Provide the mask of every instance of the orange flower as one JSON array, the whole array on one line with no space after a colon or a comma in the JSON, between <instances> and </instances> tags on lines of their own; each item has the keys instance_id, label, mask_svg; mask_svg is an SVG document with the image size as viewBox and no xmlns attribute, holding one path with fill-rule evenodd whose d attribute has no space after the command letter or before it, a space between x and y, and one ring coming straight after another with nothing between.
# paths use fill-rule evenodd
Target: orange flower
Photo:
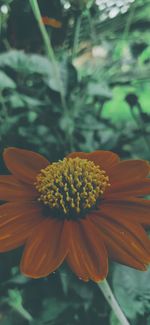
<instances>
[{"instance_id":1,"label":"orange flower","mask_svg":"<svg viewBox=\"0 0 150 325\"><path fill-rule=\"evenodd\" d=\"M141 197L150 193L149 166L146 161L140 160L121 161L115 153L107 151L96 151L88 154L80 152L70 154L63 160L56 163L50 164L48 160L35 152L14 148L7 148L4 153L5 163L12 175L0 176L0 199L7 202L0 206L0 251L5 252L25 244L25 248L21 263L21 270L25 275L35 278L43 277L56 270L65 259L70 267L80 279L86 280L91 279L95 281L103 280L107 276L108 268L108 258L140 270L145 270L147 265L150 261L150 242L143 227L150 224L150 201Z\"/></svg>"}]
</instances>

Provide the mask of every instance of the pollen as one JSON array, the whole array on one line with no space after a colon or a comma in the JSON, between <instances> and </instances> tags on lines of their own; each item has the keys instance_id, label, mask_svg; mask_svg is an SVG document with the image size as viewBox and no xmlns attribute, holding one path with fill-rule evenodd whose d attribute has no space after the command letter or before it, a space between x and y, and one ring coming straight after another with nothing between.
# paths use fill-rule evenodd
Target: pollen
<instances>
[{"instance_id":1,"label":"pollen","mask_svg":"<svg viewBox=\"0 0 150 325\"><path fill-rule=\"evenodd\" d=\"M49 165L44 169L43 168L37 176L35 186L40 195L38 200L53 209L58 209L62 211L66 215L72 212L79 214L85 210L90 209L95 206L97 202L101 197L105 191L108 186L110 186L109 179L105 172L101 167L94 164L95 163L86 159L82 159L77 157L78 158L64 158L64 160L53 163Z\"/></svg>"}]
</instances>

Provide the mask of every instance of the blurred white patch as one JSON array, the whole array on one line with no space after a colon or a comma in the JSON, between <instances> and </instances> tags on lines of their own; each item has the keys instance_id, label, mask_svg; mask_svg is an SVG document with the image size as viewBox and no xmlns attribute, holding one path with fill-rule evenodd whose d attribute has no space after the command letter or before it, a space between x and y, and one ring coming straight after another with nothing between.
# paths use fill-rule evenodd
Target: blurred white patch
<instances>
[{"instance_id":1,"label":"blurred white patch","mask_svg":"<svg viewBox=\"0 0 150 325\"><path fill-rule=\"evenodd\" d=\"M2 5L0 8L0 10L3 14L7 14L8 12L8 7L6 5Z\"/></svg>"},{"instance_id":2,"label":"blurred white patch","mask_svg":"<svg viewBox=\"0 0 150 325\"><path fill-rule=\"evenodd\" d=\"M111 18L111 19L117 16L120 11L118 7L115 7L111 9L109 13L109 18Z\"/></svg>"},{"instance_id":3,"label":"blurred white patch","mask_svg":"<svg viewBox=\"0 0 150 325\"><path fill-rule=\"evenodd\" d=\"M106 49L100 46L94 46L92 49L92 56L95 58L99 57L104 58L107 56L107 52Z\"/></svg>"},{"instance_id":4,"label":"blurred white patch","mask_svg":"<svg viewBox=\"0 0 150 325\"><path fill-rule=\"evenodd\" d=\"M64 9L68 10L71 6L69 2L65 2L64 5Z\"/></svg>"}]
</instances>

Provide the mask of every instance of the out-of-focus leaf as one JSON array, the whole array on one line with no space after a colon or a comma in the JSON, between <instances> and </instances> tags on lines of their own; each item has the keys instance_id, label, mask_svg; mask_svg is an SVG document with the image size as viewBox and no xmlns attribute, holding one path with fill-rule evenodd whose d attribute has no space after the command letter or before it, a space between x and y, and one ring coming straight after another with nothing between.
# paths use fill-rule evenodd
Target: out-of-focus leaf
<instances>
[{"instance_id":1,"label":"out-of-focus leaf","mask_svg":"<svg viewBox=\"0 0 150 325\"><path fill-rule=\"evenodd\" d=\"M1 91L8 88L13 89L17 88L16 87L16 86L15 82L2 71L0 71L0 91Z\"/></svg>"},{"instance_id":2,"label":"out-of-focus leaf","mask_svg":"<svg viewBox=\"0 0 150 325\"><path fill-rule=\"evenodd\" d=\"M102 117L107 118L111 118L111 122L112 120L115 124L117 122L126 121L132 119L132 117L129 106L128 105L123 99L115 98L114 96L114 99L105 103L103 107L102 116Z\"/></svg>"},{"instance_id":3,"label":"out-of-focus leaf","mask_svg":"<svg viewBox=\"0 0 150 325\"><path fill-rule=\"evenodd\" d=\"M131 320L135 320L136 319L138 315L144 315L145 312L149 311L150 307L150 283L149 279L150 275L150 268L145 272L138 271L128 267L120 265L116 265L113 275L113 286L115 295L121 306L121 307L125 313Z\"/></svg>"},{"instance_id":4,"label":"out-of-focus leaf","mask_svg":"<svg viewBox=\"0 0 150 325\"><path fill-rule=\"evenodd\" d=\"M61 314L64 310L68 309L71 304L67 301L63 301L58 299L56 300L55 298L51 298L49 299L45 299L44 303L43 304L43 311L42 316L41 318L43 322L50 322L56 320Z\"/></svg>"},{"instance_id":5,"label":"out-of-focus leaf","mask_svg":"<svg viewBox=\"0 0 150 325\"><path fill-rule=\"evenodd\" d=\"M77 84L77 72L74 66L67 60L66 60L59 64L57 62L57 66L55 69L53 65L51 68L51 71L50 68L47 72L48 77L45 78L45 82L47 85L49 87L53 90L59 92L61 88L64 95L65 97L70 90Z\"/></svg>"},{"instance_id":6,"label":"out-of-focus leaf","mask_svg":"<svg viewBox=\"0 0 150 325\"><path fill-rule=\"evenodd\" d=\"M82 298L82 303L84 306L85 310L89 310L87 309L91 306L94 296L93 298L93 293L90 288L87 284L88 283L81 282L80 284L79 281L73 281L75 282L71 282L70 285L74 290L79 297Z\"/></svg>"},{"instance_id":7,"label":"out-of-focus leaf","mask_svg":"<svg viewBox=\"0 0 150 325\"><path fill-rule=\"evenodd\" d=\"M139 58L139 63L143 63L147 60L150 60L150 46L148 46L142 53Z\"/></svg>"},{"instance_id":8,"label":"out-of-focus leaf","mask_svg":"<svg viewBox=\"0 0 150 325\"><path fill-rule=\"evenodd\" d=\"M115 133L114 134L114 130L110 128L106 128L102 130L101 130L98 132L101 142L103 148L105 148L105 150L110 149L114 147L115 147L116 144L118 140L119 136L119 131Z\"/></svg>"},{"instance_id":9,"label":"out-of-focus leaf","mask_svg":"<svg viewBox=\"0 0 150 325\"><path fill-rule=\"evenodd\" d=\"M67 94L68 90L72 89L76 84L77 82L77 72L75 68L67 59L60 63L56 62L55 64L50 62L47 58L41 56L35 55L31 55L30 58L30 63L33 68L34 65L35 69L35 72L46 76L44 80L47 85L53 90L59 92L60 92L61 87L64 94L65 95ZM39 67L36 69L37 65Z\"/></svg>"},{"instance_id":10,"label":"out-of-focus leaf","mask_svg":"<svg viewBox=\"0 0 150 325\"><path fill-rule=\"evenodd\" d=\"M40 125L38 126L38 130L37 130L39 135L42 136L46 135L46 133L47 135L49 131L48 127L47 127L44 125Z\"/></svg>"},{"instance_id":11,"label":"out-of-focus leaf","mask_svg":"<svg viewBox=\"0 0 150 325\"><path fill-rule=\"evenodd\" d=\"M43 102L36 98L33 98L23 94L17 92L13 92L15 93L10 94L7 99L8 102L8 99L10 103L12 108L23 108L23 107L31 109L34 108L36 108L43 105Z\"/></svg>"},{"instance_id":12,"label":"out-of-focus leaf","mask_svg":"<svg viewBox=\"0 0 150 325\"><path fill-rule=\"evenodd\" d=\"M30 322L33 320L33 319L29 312L23 307L22 302L23 304L22 297L22 296L19 290L17 289L9 289L8 292L8 303L11 308L15 310L24 318Z\"/></svg>"},{"instance_id":13,"label":"out-of-focus leaf","mask_svg":"<svg viewBox=\"0 0 150 325\"><path fill-rule=\"evenodd\" d=\"M32 73L48 74L51 70L52 69L52 65L50 61L46 58L42 56L34 54L28 55L22 51L15 50L11 50L8 52L0 54L0 67L5 67L5 66L9 67L14 70L20 72L27 74Z\"/></svg>"},{"instance_id":14,"label":"out-of-focus leaf","mask_svg":"<svg viewBox=\"0 0 150 325\"><path fill-rule=\"evenodd\" d=\"M8 116L6 121L1 124L0 131L0 135L4 135L8 133L6 132L10 132L11 128L15 126L24 115L25 114L20 113L22 114L19 114L15 116Z\"/></svg>"},{"instance_id":15,"label":"out-of-focus leaf","mask_svg":"<svg viewBox=\"0 0 150 325\"><path fill-rule=\"evenodd\" d=\"M11 105L11 108L15 108L15 109L17 108L24 107L24 102L21 95L19 93L15 92L9 96L6 100L8 101L8 99Z\"/></svg>"},{"instance_id":16,"label":"out-of-focus leaf","mask_svg":"<svg viewBox=\"0 0 150 325\"><path fill-rule=\"evenodd\" d=\"M38 116L37 112L32 111L28 113L28 120L31 124L32 123L36 120Z\"/></svg>"},{"instance_id":17,"label":"out-of-focus leaf","mask_svg":"<svg viewBox=\"0 0 150 325\"><path fill-rule=\"evenodd\" d=\"M70 119L72 118L68 116L64 116L60 119L59 124L61 129L65 131L66 129L69 135L70 133L70 136L73 132L74 128L74 123L73 119Z\"/></svg>"},{"instance_id":18,"label":"out-of-focus leaf","mask_svg":"<svg viewBox=\"0 0 150 325\"><path fill-rule=\"evenodd\" d=\"M22 284L20 285L28 283L30 280L30 279L20 274L18 275L17 275L13 277L6 282L17 284Z\"/></svg>"},{"instance_id":19,"label":"out-of-focus leaf","mask_svg":"<svg viewBox=\"0 0 150 325\"><path fill-rule=\"evenodd\" d=\"M107 85L108 84L99 84L90 82L88 85L88 89L87 90L88 94L92 96L96 96L104 99L111 99L112 97L112 92Z\"/></svg>"},{"instance_id":20,"label":"out-of-focus leaf","mask_svg":"<svg viewBox=\"0 0 150 325\"><path fill-rule=\"evenodd\" d=\"M56 62L56 66L52 63L46 58L42 56L34 54L30 55L25 54L23 51L12 50L7 53L0 54L0 67L8 67L26 76L26 75L35 74L41 74L44 78L45 76L45 82L49 87L58 92L60 92L59 77L59 67ZM60 74L60 79L61 77L61 72Z\"/></svg>"},{"instance_id":21,"label":"out-of-focus leaf","mask_svg":"<svg viewBox=\"0 0 150 325\"><path fill-rule=\"evenodd\" d=\"M39 99L27 96L28 95L21 94L21 96L20 96L24 104L24 107L33 108L35 107L36 108L43 105L43 102L40 100Z\"/></svg>"},{"instance_id":22,"label":"out-of-focus leaf","mask_svg":"<svg viewBox=\"0 0 150 325\"><path fill-rule=\"evenodd\" d=\"M62 271L59 272L59 273L62 286L63 290L63 291L65 294L65 296L68 292L69 286L69 281L70 283L69 278L69 277L67 273Z\"/></svg>"}]
</instances>

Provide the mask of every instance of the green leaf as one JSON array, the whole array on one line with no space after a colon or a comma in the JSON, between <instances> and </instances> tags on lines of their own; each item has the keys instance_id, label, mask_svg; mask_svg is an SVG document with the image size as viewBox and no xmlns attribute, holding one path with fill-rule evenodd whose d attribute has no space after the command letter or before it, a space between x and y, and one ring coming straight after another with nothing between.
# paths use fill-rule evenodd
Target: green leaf
<instances>
[{"instance_id":1,"label":"green leaf","mask_svg":"<svg viewBox=\"0 0 150 325\"><path fill-rule=\"evenodd\" d=\"M53 90L59 92L60 92L60 86L58 81L58 77L56 75L56 70L53 64L47 58L40 55L32 54L27 54L22 51L15 50L11 50L11 51L1 54L0 55L0 67L5 67L5 66L9 67L17 72L26 76L34 74L40 74L43 76L45 83L49 87ZM67 74L68 75L64 74L63 64L58 66L58 69L62 70L60 72L60 76L62 84L62 86L66 92L66 90L67 84L64 84L64 80L65 78L65 82L69 84L68 77L69 70L65 70ZM72 65L71 67L75 72L75 67L74 69Z\"/></svg>"},{"instance_id":2,"label":"green leaf","mask_svg":"<svg viewBox=\"0 0 150 325\"><path fill-rule=\"evenodd\" d=\"M100 83L102 84L90 82L88 85L88 87L87 91L89 95L94 96L95 96L106 99L111 99L112 97L112 92L107 85L107 84Z\"/></svg>"},{"instance_id":3,"label":"green leaf","mask_svg":"<svg viewBox=\"0 0 150 325\"><path fill-rule=\"evenodd\" d=\"M10 307L18 312L22 317L31 322L33 319L32 317L27 310L23 307L22 302L23 304L21 292L17 289L9 289L8 292L8 303Z\"/></svg>"},{"instance_id":4,"label":"green leaf","mask_svg":"<svg viewBox=\"0 0 150 325\"><path fill-rule=\"evenodd\" d=\"M13 89L17 88L16 87L16 86L15 82L2 71L0 71L0 91L1 91L8 88Z\"/></svg>"},{"instance_id":5,"label":"green leaf","mask_svg":"<svg viewBox=\"0 0 150 325\"><path fill-rule=\"evenodd\" d=\"M31 124L32 123L36 120L38 116L37 112L32 111L28 113L28 120Z\"/></svg>"},{"instance_id":6,"label":"green leaf","mask_svg":"<svg viewBox=\"0 0 150 325\"><path fill-rule=\"evenodd\" d=\"M51 72L52 66L52 65L50 61L46 58L42 56L34 54L32 55L28 55L22 51L16 50L11 50L11 51L4 53L0 54L0 66L3 67L7 66L15 70L16 71L21 72L25 74L33 73L48 74L50 70Z\"/></svg>"},{"instance_id":7,"label":"green leaf","mask_svg":"<svg viewBox=\"0 0 150 325\"><path fill-rule=\"evenodd\" d=\"M9 96L8 99L10 101L12 109L13 108L23 108L23 107L31 109L34 108L36 108L43 105L43 102L36 98L33 98L23 94L16 92L15 92Z\"/></svg>"},{"instance_id":8,"label":"green leaf","mask_svg":"<svg viewBox=\"0 0 150 325\"><path fill-rule=\"evenodd\" d=\"M120 265L116 265L113 276L113 284L114 292L119 303L120 304L122 309L129 318L133 320L137 318L138 315L144 315L144 313L148 312L150 307L150 283L149 279L150 275L150 268L145 272L138 271L128 267Z\"/></svg>"},{"instance_id":9,"label":"green leaf","mask_svg":"<svg viewBox=\"0 0 150 325\"><path fill-rule=\"evenodd\" d=\"M67 129L67 133L70 135L73 133L74 129L75 125L74 127L74 123L73 119L72 119L68 116L67 115L63 116L60 120L59 123L61 130L66 131Z\"/></svg>"},{"instance_id":10,"label":"green leaf","mask_svg":"<svg viewBox=\"0 0 150 325\"><path fill-rule=\"evenodd\" d=\"M42 320L46 322L46 321L50 321L48 322L55 320L59 317L62 312L70 306L70 302L69 304L68 301L63 301L58 299L52 298L48 299L45 299L43 305L44 310L42 316Z\"/></svg>"},{"instance_id":11,"label":"green leaf","mask_svg":"<svg viewBox=\"0 0 150 325\"><path fill-rule=\"evenodd\" d=\"M20 94L16 92L14 92L14 93L10 95L7 99L9 100L11 107L12 108L17 109L15 108L20 108L25 106L24 103L23 99L22 98L21 94Z\"/></svg>"},{"instance_id":12,"label":"green leaf","mask_svg":"<svg viewBox=\"0 0 150 325\"><path fill-rule=\"evenodd\" d=\"M150 46L146 47L146 48L142 53L139 58L139 63L143 64L146 60L150 60Z\"/></svg>"},{"instance_id":13,"label":"green leaf","mask_svg":"<svg viewBox=\"0 0 150 325\"><path fill-rule=\"evenodd\" d=\"M11 51L4 53L0 54L0 66L3 67L7 66L10 67L15 70L20 70L20 69L25 71L27 67L26 60L26 56L24 52L23 51L11 50Z\"/></svg>"}]
</instances>

